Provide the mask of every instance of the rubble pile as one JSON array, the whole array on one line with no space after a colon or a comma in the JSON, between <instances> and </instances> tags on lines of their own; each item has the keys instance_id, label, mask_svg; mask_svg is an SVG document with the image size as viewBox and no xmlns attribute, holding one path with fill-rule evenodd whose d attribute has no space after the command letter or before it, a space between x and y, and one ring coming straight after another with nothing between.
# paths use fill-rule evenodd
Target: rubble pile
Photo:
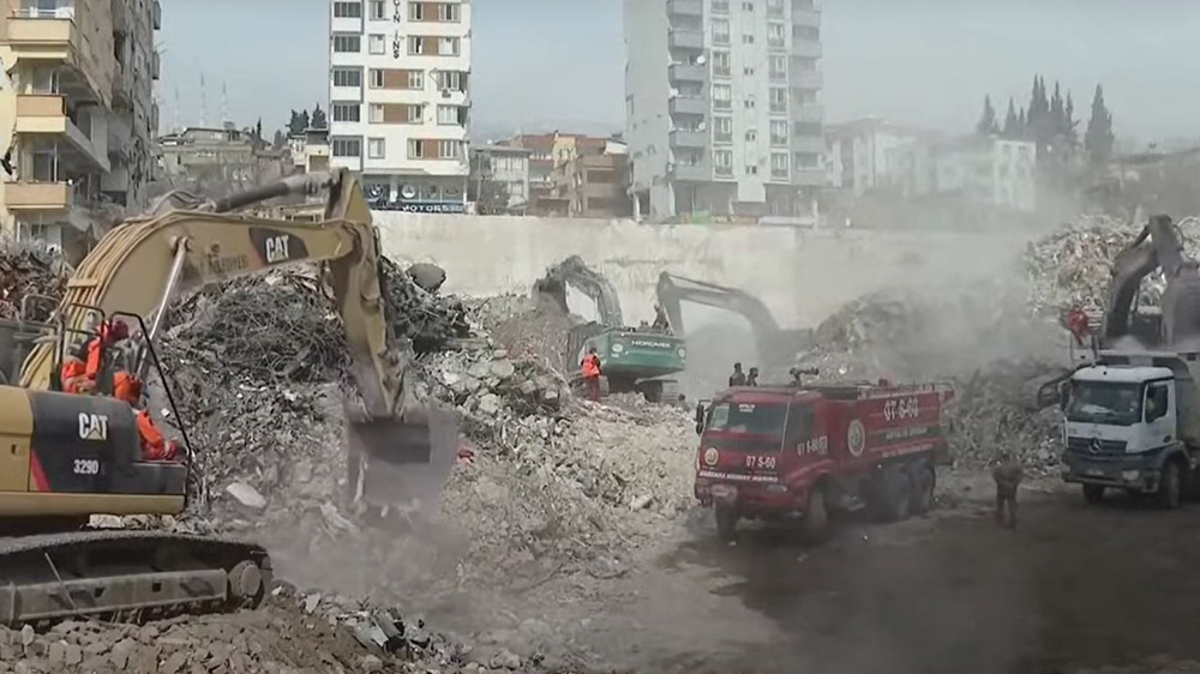
<instances>
[{"instance_id":1,"label":"rubble pile","mask_svg":"<svg viewBox=\"0 0 1200 674\"><path fill-rule=\"evenodd\" d=\"M474 310L480 319L482 328L488 332L505 348L516 357L534 359L554 371L564 375L569 374L577 364L568 362L565 353L572 322L570 316L557 305L553 298L543 293L537 293L535 298L516 296L504 296L483 300Z\"/></svg>"},{"instance_id":2,"label":"rubble pile","mask_svg":"<svg viewBox=\"0 0 1200 674\"><path fill-rule=\"evenodd\" d=\"M508 651L463 644L445 635L431 632L422 620L405 618L399 611L340 596L297 592L289 586L280 585L261 611L201 616L185 616L141 625L67 621L40 633L27 626L18 631L0 627L0 672L39 674L79 673L104 674L123 672L134 674L323 674L331 672L370 674L381 672L450 672L513 671L536 667L537 658L525 659Z\"/></svg>"},{"instance_id":3,"label":"rubble pile","mask_svg":"<svg viewBox=\"0 0 1200 674\"><path fill-rule=\"evenodd\" d=\"M1106 308L1106 296L1113 263L1118 253L1131 244L1142 230L1142 224L1134 225L1107 217L1084 217L1030 244L1023 257L1023 263L1030 282L1028 302L1030 309L1040 314L1056 316L1066 309L1079 308L1100 315ZM1193 220L1182 222L1179 229L1184 246L1189 256L1200 260L1200 224ZM1165 279L1157 270L1143 281L1139 301L1143 304L1157 304L1165 288Z\"/></svg>"},{"instance_id":4,"label":"rubble pile","mask_svg":"<svg viewBox=\"0 0 1200 674\"><path fill-rule=\"evenodd\" d=\"M388 321L395 336L410 339L417 353L436 351L448 340L466 337L471 333L466 310L461 300L454 296L437 294L436 290L445 278L444 270L427 264L416 265L407 272L388 259L383 257L383 279ZM441 271L441 281L431 280L427 277L435 276Z\"/></svg>"},{"instance_id":5,"label":"rubble pile","mask_svg":"<svg viewBox=\"0 0 1200 674\"><path fill-rule=\"evenodd\" d=\"M56 271L56 264L45 254L13 244L0 245L0 319L21 319L22 299L30 296L39 295L50 297L51 301L35 302L31 304L29 320L46 321L65 291L66 276Z\"/></svg>"}]
</instances>

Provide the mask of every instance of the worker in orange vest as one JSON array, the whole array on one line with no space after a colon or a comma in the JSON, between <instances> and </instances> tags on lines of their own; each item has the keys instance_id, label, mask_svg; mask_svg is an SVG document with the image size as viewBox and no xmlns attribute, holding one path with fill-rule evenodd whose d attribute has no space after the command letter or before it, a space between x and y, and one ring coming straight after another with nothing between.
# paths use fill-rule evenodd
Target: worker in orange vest
<instances>
[{"instance_id":1,"label":"worker in orange vest","mask_svg":"<svg viewBox=\"0 0 1200 674\"><path fill-rule=\"evenodd\" d=\"M142 460L147 461L171 461L177 459L178 447L174 441L167 441L154 422L143 402L144 385L137 377L126 371L120 371L114 377L114 397L129 404L135 411L137 426L142 449Z\"/></svg>"},{"instance_id":2,"label":"worker in orange vest","mask_svg":"<svg viewBox=\"0 0 1200 674\"><path fill-rule=\"evenodd\" d=\"M593 402L599 402L601 393L600 378L602 373L601 366L601 362L595 347L590 347L582 363L582 372L588 396Z\"/></svg>"},{"instance_id":3,"label":"worker in orange vest","mask_svg":"<svg viewBox=\"0 0 1200 674\"><path fill-rule=\"evenodd\" d=\"M95 390L104 350L129 336L127 324L120 320L111 322L105 321L101 323L97 336L88 341L83 348L77 349L65 357L61 370L61 377L64 391L70 393L90 393Z\"/></svg>"}]
</instances>

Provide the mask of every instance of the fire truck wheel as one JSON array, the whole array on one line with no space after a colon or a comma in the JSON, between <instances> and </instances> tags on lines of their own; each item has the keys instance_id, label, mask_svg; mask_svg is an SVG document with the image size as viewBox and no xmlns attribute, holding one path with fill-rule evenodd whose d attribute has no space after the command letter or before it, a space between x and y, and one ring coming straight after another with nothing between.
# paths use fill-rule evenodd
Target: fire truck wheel
<instances>
[{"instance_id":1,"label":"fire truck wheel","mask_svg":"<svg viewBox=\"0 0 1200 674\"><path fill-rule=\"evenodd\" d=\"M886 509L887 508L886 516L889 521L897 522L908 518L911 512L911 506L913 495L913 482L908 470L892 470L887 473L885 477Z\"/></svg>"},{"instance_id":2,"label":"fire truck wheel","mask_svg":"<svg viewBox=\"0 0 1200 674\"><path fill-rule=\"evenodd\" d=\"M912 483L913 487L910 508L912 515L922 515L928 512L932 505L934 496L935 476L933 468L925 463L916 465L912 473Z\"/></svg>"},{"instance_id":3,"label":"fire truck wheel","mask_svg":"<svg viewBox=\"0 0 1200 674\"><path fill-rule=\"evenodd\" d=\"M736 537L736 526L738 519L738 514L736 510L727 506L717 506L715 509L715 516L719 538L723 541L728 542L734 541Z\"/></svg>"},{"instance_id":4,"label":"fire truck wheel","mask_svg":"<svg viewBox=\"0 0 1200 674\"><path fill-rule=\"evenodd\" d=\"M825 488L819 484L810 491L807 509L803 521L803 531L805 538L812 542L818 542L824 540L830 533L829 519L826 504Z\"/></svg>"}]
</instances>

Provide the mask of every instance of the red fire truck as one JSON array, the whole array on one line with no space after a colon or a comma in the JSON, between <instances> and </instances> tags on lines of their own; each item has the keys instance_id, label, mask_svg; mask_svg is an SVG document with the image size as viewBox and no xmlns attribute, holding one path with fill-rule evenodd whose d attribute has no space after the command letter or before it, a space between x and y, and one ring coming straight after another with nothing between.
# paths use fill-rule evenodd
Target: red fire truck
<instances>
[{"instance_id":1,"label":"red fire truck","mask_svg":"<svg viewBox=\"0 0 1200 674\"><path fill-rule=\"evenodd\" d=\"M696 465L695 494L704 506L714 506L720 537L731 541L739 518L768 519L800 516L807 535L820 539L828 530L828 511L863 503L877 518L895 521L929 509L935 484L935 456L947 450L945 410L954 393L950 386L938 384L894 386L882 381L877 385L840 385L789 387L742 387L727 389L698 410L697 429L701 436Z\"/></svg>"}]
</instances>

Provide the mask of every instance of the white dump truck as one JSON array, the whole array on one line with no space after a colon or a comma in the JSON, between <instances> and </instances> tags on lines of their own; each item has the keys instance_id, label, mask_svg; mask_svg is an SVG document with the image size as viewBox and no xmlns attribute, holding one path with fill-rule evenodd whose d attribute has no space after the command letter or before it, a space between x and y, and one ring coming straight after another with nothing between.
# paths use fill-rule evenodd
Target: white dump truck
<instances>
[{"instance_id":1,"label":"white dump truck","mask_svg":"<svg viewBox=\"0 0 1200 674\"><path fill-rule=\"evenodd\" d=\"M1200 403L1196 388L1200 353L1126 353L1111 351L1101 352L1096 364L1078 369L1071 377L1064 401L1064 449L1061 475L1066 482L1081 484L1087 502L1099 502L1107 489L1119 489L1134 493L1153 494L1164 508L1177 508L1183 496L1200 486L1197 469L1200 464Z\"/></svg>"}]
</instances>

